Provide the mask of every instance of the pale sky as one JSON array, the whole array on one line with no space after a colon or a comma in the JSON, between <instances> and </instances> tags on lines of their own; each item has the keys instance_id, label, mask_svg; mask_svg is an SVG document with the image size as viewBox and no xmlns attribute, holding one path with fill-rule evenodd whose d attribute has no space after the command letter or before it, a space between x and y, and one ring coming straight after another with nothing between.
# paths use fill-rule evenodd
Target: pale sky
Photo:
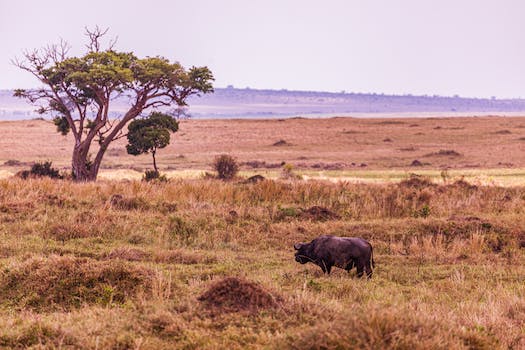
<instances>
[{"instance_id":1,"label":"pale sky","mask_svg":"<svg viewBox=\"0 0 525 350\"><path fill-rule=\"evenodd\" d=\"M24 49L38 48L64 39L72 45L72 55L83 54L85 40L83 27L110 27L110 36L118 36L117 50L134 51L139 57L160 55L181 62L185 67L207 65L215 75L217 88L226 86L298 90L369 92L392 94L459 95L469 97L525 97L525 0L214 0L150 0L144 1L96 0L84 1L62 0L0 0L0 89L38 86L36 79L10 64L10 59L20 55Z\"/></svg>"}]
</instances>

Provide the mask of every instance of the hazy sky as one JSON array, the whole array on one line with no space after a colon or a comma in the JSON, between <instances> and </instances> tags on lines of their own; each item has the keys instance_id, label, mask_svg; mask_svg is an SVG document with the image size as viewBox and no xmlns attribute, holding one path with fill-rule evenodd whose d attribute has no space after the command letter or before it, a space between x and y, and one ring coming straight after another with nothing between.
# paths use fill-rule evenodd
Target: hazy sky
<instances>
[{"instance_id":1,"label":"hazy sky","mask_svg":"<svg viewBox=\"0 0 525 350\"><path fill-rule=\"evenodd\" d=\"M207 65L215 74L217 88L232 84L236 87L359 92L430 94L482 97L525 97L525 0L238 0L134 1L96 0L84 1L62 0L0 0L0 89L37 86L37 81L28 74L13 66L9 61L26 49L36 48L65 39L73 46L71 54L82 55L85 42L84 27L109 27L111 36L118 36L117 48L123 51L133 51L140 57L160 55L181 62L184 66Z\"/></svg>"}]
</instances>

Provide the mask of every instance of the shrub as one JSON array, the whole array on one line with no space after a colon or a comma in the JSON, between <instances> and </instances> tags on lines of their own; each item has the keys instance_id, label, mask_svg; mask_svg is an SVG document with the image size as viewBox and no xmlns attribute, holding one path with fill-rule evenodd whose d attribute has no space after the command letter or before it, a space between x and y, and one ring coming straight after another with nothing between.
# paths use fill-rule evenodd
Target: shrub
<instances>
[{"instance_id":1,"label":"shrub","mask_svg":"<svg viewBox=\"0 0 525 350\"><path fill-rule=\"evenodd\" d=\"M44 162L37 162L33 164L30 170L25 170L18 173L18 176L24 179L38 177L48 177L56 179L62 179L63 177L59 172L59 170L52 167L52 161L46 161Z\"/></svg>"},{"instance_id":2,"label":"shrub","mask_svg":"<svg viewBox=\"0 0 525 350\"><path fill-rule=\"evenodd\" d=\"M146 170L142 178L142 180L147 182L152 181L167 182L168 180L166 176L167 175L161 175L160 172L159 172L155 170Z\"/></svg>"},{"instance_id":3,"label":"shrub","mask_svg":"<svg viewBox=\"0 0 525 350\"><path fill-rule=\"evenodd\" d=\"M294 166L291 164L284 164L282 168L281 174L281 178L286 179L298 180L302 179L302 176L294 173Z\"/></svg>"},{"instance_id":4,"label":"shrub","mask_svg":"<svg viewBox=\"0 0 525 350\"><path fill-rule=\"evenodd\" d=\"M216 157L213 164L213 167L216 172L219 179L227 180L231 179L235 177L239 170L239 166L235 158L231 156L226 154L221 155Z\"/></svg>"}]
</instances>

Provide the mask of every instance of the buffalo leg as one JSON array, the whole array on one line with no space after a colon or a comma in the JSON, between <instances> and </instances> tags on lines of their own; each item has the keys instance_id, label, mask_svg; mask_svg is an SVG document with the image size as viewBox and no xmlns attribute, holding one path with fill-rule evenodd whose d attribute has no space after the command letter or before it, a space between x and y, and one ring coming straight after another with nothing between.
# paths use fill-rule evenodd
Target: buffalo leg
<instances>
[{"instance_id":1,"label":"buffalo leg","mask_svg":"<svg viewBox=\"0 0 525 350\"><path fill-rule=\"evenodd\" d=\"M362 260L358 260L356 265L357 271L357 277L361 278L363 275L363 273L365 266L364 262Z\"/></svg>"},{"instance_id":2,"label":"buffalo leg","mask_svg":"<svg viewBox=\"0 0 525 350\"><path fill-rule=\"evenodd\" d=\"M345 269L349 274L354 265L354 261L352 259L347 265Z\"/></svg>"},{"instance_id":3,"label":"buffalo leg","mask_svg":"<svg viewBox=\"0 0 525 350\"><path fill-rule=\"evenodd\" d=\"M319 264L319 265L321 268L324 274L325 273L327 272L325 267L324 264Z\"/></svg>"},{"instance_id":4,"label":"buffalo leg","mask_svg":"<svg viewBox=\"0 0 525 350\"><path fill-rule=\"evenodd\" d=\"M324 274L330 274L331 270L331 265L326 264L325 262L321 260L321 262L317 265L320 266Z\"/></svg>"},{"instance_id":5,"label":"buffalo leg","mask_svg":"<svg viewBox=\"0 0 525 350\"><path fill-rule=\"evenodd\" d=\"M366 274L368 279L370 279L372 276L372 270L370 260L368 260L365 266Z\"/></svg>"}]
</instances>

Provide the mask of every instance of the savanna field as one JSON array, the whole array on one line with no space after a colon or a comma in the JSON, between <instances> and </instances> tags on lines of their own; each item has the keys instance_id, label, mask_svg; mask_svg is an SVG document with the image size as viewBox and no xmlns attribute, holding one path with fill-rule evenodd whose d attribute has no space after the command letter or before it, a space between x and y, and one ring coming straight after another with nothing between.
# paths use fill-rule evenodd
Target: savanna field
<instances>
[{"instance_id":1,"label":"savanna field","mask_svg":"<svg viewBox=\"0 0 525 350\"><path fill-rule=\"evenodd\" d=\"M3 123L0 128L9 129L1 153L3 178L0 184L0 348L67 349L525 349L525 188L523 184L524 118L486 118L484 123L472 123L467 119L378 120L334 119L316 122L303 120L234 122L218 121L187 121L168 149L159 152L159 164L170 176L169 182L145 182L138 180L108 180L109 176L93 183L75 183L66 180L22 179L10 176L33 160L49 159L60 166L67 166L68 140L59 136L48 136L49 147L39 143L54 129L43 121ZM375 267L371 280L356 278L354 273L335 268L328 277L315 265L295 263L293 243L309 241L322 234L363 237L373 244ZM217 152L237 155L244 175L260 172L269 178L254 184L241 177L228 182L202 176L176 177L185 169L204 170ZM106 172L149 166L150 158L122 155L124 145L117 144L104 164ZM297 174L310 175L320 168L327 179L300 180ZM262 132L243 139L255 122ZM285 172L272 166L284 162L295 165ZM21 135L29 135L27 146L20 145ZM354 175L375 181L352 181ZM289 122L289 128L274 128ZM423 165L411 165L417 158ZM273 146L283 139L285 145Z\"/></svg>"}]
</instances>

